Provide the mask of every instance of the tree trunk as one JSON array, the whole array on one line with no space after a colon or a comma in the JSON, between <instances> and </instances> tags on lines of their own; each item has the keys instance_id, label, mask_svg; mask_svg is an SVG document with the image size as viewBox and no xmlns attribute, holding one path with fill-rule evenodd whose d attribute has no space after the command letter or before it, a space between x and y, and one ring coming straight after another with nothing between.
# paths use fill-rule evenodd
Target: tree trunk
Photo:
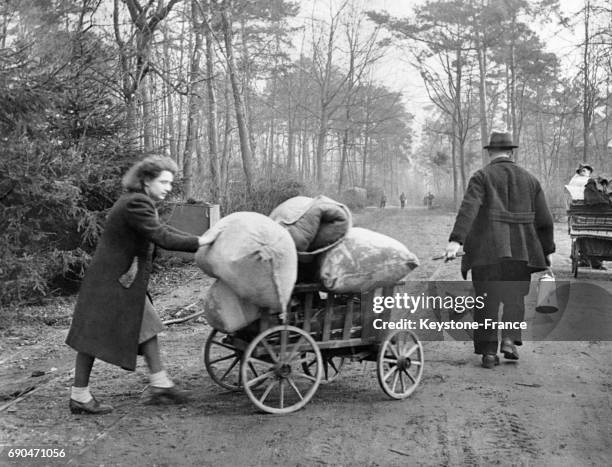
<instances>
[{"instance_id":1,"label":"tree trunk","mask_svg":"<svg viewBox=\"0 0 612 467\"><path fill-rule=\"evenodd\" d=\"M239 86L238 78L237 78L235 61L233 53L232 41L231 20L229 6L225 3L221 12L222 20L222 24L226 53L227 66L233 93L236 118L239 133L239 137L247 195L249 198L252 194L253 172L253 163L248 130L242 95Z\"/></svg>"},{"instance_id":2,"label":"tree trunk","mask_svg":"<svg viewBox=\"0 0 612 467\"><path fill-rule=\"evenodd\" d=\"M273 173L275 157L275 144L276 134L275 129L276 123L274 115L275 114L277 86L277 79L276 75L277 69L276 59L275 58L274 70L273 68L271 100L272 99L270 104L272 111L271 115L270 124L268 145L268 158L269 162L268 171L268 175Z\"/></svg>"},{"instance_id":3,"label":"tree trunk","mask_svg":"<svg viewBox=\"0 0 612 467\"><path fill-rule=\"evenodd\" d=\"M347 81L348 85L346 96L345 109L345 128L343 133L341 150L342 152L341 161L339 171L338 192L341 192L343 184L343 178L344 170L347 159L351 114L351 107L353 96L353 88L355 84L355 50L351 43L349 50L349 64L348 77ZM353 42L349 40L350 43Z\"/></svg>"},{"instance_id":4,"label":"tree trunk","mask_svg":"<svg viewBox=\"0 0 612 467\"><path fill-rule=\"evenodd\" d=\"M457 143L459 143L459 170L461 186L461 199L466 189L466 176L464 152L465 138L462 111L462 76L463 69L461 49L459 47L456 51L456 63L455 86L455 111L453 117L453 157L455 157L455 162L456 164Z\"/></svg>"},{"instance_id":5,"label":"tree trunk","mask_svg":"<svg viewBox=\"0 0 612 467\"><path fill-rule=\"evenodd\" d=\"M487 110L486 72L486 59L485 55L486 53L484 44L480 43L477 50L479 70L479 106L480 120L481 148L487 144L488 137ZM486 150L482 149L482 160L483 166L488 164L488 155Z\"/></svg>"},{"instance_id":6,"label":"tree trunk","mask_svg":"<svg viewBox=\"0 0 612 467\"><path fill-rule=\"evenodd\" d=\"M290 173L292 171L294 166L295 151L294 118L292 114L288 120L287 137L287 161L286 163L287 169Z\"/></svg>"},{"instance_id":7,"label":"tree trunk","mask_svg":"<svg viewBox=\"0 0 612 467\"><path fill-rule=\"evenodd\" d=\"M149 75L148 79L143 80L143 84L139 89L141 97L142 107L142 118L143 132L144 151L150 154L153 150L153 123L152 100L150 96L151 92L151 76Z\"/></svg>"},{"instance_id":8,"label":"tree trunk","mask_svg":"<svg viewBox=\"0 0 612 467\"><path fill-rule=\"evenodd\" d=\"M513 15L512 24L510 52L510 98L511 122L513 143L518 146L519 142L519 131L517 119L517 106L516 83L516 68L515 45L515 41L516 15ZM518 163L519 152L519 148L515 148L514 152L515 159Z\"/></svg>"},{"instance_id":9,"label":"tree trunk","mask_svg":"<svg viewBox=\"0 0 612 467\"><path fill-rule=\"evenodd\" d=\"M583 64L584 71L583 82L583 161L587 162L589 153L589 132L591 124L591 117L589 71L589 44L590 40L589 33L590 7L590 0L587 0L585 5L584 34L584 41Z\"/></svg>"},{"instance_id":10,"label":"tree trunk","mask_svg":"<svg viewBox=\"0 0 612 467\"><path fill-rule=\"evenodd\" d=\"M602 163L606 160L608 153L609 149L612 149L608 147L610 140L609 132L610 128L610 120L612 116L610 113L610 105L612 97L610 82L611 84L611 77L609 73L606 78L606 96L608 96L605 102L605 116L603 148L602 159ZM609 63L612 65L612 62Z\"/></svg>"},{"instance_id":11,"label":"tree trunk","mask_svg":"<svg viewBox=\"0 0 612 467\"><path fill-rule=\"evenodd\" d=\"M344 183L343 177L345 166L347 162L348 138L348 128L345 128L343 132L341 137L339 138L341 146L341 157L339 169L338 186L337 190L339 194L342 190L343 186L343 181Z\"/></svg>"},{"instance_id":12,"label":"tree trunk","mask_svg":"<svg viewBox=\"0 0 612 467\"><path fill-rule=\"evenodd\" d=\"M205 24L206 58L206 63L207 77L206 81L207 91L208 135L211 182L210 193L212 203L219 203L220 183L220 171L218 149L217 104L214 83L214 73L213 40L211 26L212 9L211 0L207 0L207 20Z\"/></svg>"},{"instance_id":13,"label":"tree trunk","mask_svg":"<svg viewBox=\"0 0 612 467\"><path fill-rule=\"evenodd\" d=\"M172 98L172 94L169 87L165 85L166 103L166 121L164 127L165 133L167 136L167 140L163 143L168 145L169 152L172 158L176 161L177 159L177 150L174 120L174 108ZM171 63L168 44L169 40L167 28L164 28L164 35L163 50L165 66L166 73L171 67ZM166 80L170 80L168 72L166 75Z\"/></svg>"},{"instance_id":14,"label":"tree trunk","mask_svg":"<svg viewBox=\"0 0 612 467\"><path fill-rule=\"evenodd\" d=\"M242 61L245 65L242 75L242 85L243 109L245 117L245 121L248 128L253 128L253 122L252 118L250 93L251 85L251 78L253 74L251 64L251 59L252 55L249 51L247 46L248 42L248 38L246 32L246 24L245 19L243 16L240 21L240 29L242 38L241 42L242 48ZM250 130L248 133L251 154L256 154L256 142L253 134Z\"/></svg>"},{"instance_id":15,"label":"tree trunk","mask_svg":"<svg viewBox=\"0 0 612 467\"><path fill-rule=\"evenodd\" d=\"M137 146L139 137L137 127L137 120L136 116L137 112L135 99L129 66L128 58L125 44L121 37L120 29L119 25L121 21L119 17L119 0L114 0L113 18L113 22L115 37L118 46L119 56L119 63L122 79L122 93L126 108L126 129L129 141L132 145Z\"/></svg>"},{"instance_id":16,"label":"tree trunk","mask_svg":"<svg viewBox=\"0 0 612 467\"><path fill-rule=\"evenodd\" d=\"M317 134L316 157L316 183L321 187L323 183L323 159L325 150L328 126L328 116L324 108L322 108L320 113L319 120L319 128Z\"/></svg>"},{"instance_id":17,"label":"tree trunk","mask_svg":"<svg viewBox=\"0 0 612 467\"><path fill-rule=\"evenodd\" d=\"M452 167L453 189L453 197L454 205L458 210L459 206L459 202L463 195L463 191L461 192L461 196L459 196L458 191L459 186L457 176L457 169L456 146L456 139L454 134L456 125L453 121L452 127L453 126L452 130L453 134L452 133L450 137L451 141L451 163Z\"/></svg>"},{"instance_id":18,"label":"tree trunk","mask_svg":"<svg viewBox=\"0 0 612 467\"><path fill-rule=\"evenodd\" d=\"M303 178L308 179L310 178L309 152L308 139L308 133L306 125L306 121L304 120L301 139L302 144L301 145L302 163L301 170Z\"/></svg>"},{"instance_id":19,"label":"tree trunk","mask_svg":"<svg viewBox=\"0 0 612 467\"><path fill-rule=\"evenodd\" d=\"M183 116L184 100L182 95L178 95L179 102L177 116L176 148L177 152L177 158L176 160L179 167L183 167L183 153L180 149L182 145L184 122ZM184 41L185 33L185 25L186 21L181 21L181 27L179 61L179 69L182 71L184 67L185 50L192 50L192 34L188 34L188 43L186 46ZM189 4L185 4L185 8L182 15L185 19L189 17L188 8L189 10Z\"/></svg>"},{"instance_id":20,"label":"tree trunk","mask_svg":"<svg viewBox=\"0 0 612 467\"><path fill-rule=\"evenodd\" d=\"M318 136L313 134L312 136L312 140L310 144L313 149L313 152L312 157L309 161L310 178L311 177L316 177L317 171L317 156L315 152L317 147L318 137Z\"/></svg>"},{"instance_id":21,"label":"tree trunk","mask_svg":"<svg viewBox=\"0 0 612 467\"><path fill-rule=\"evenodd\" d=\"M192 195L193 173L193 156L195 152L198 137L199 121L198 117L201 106L201 86L198 84L200 80L200 69L201 53L203 42L202 31L199 22L198 6L196 0L192 0L192 9L191 14L193 25L192 23L195 38L192 53L189 77L188 110L186 136L185 146L183 158L183 195L185 199L189 199Z\"/></svg>"},{"instance_id":22,"label":"tree trunk","mask_svg":"<svg viewBox=\"0 0 612 467\"><path fill-rule=\"evenodd\" d=\"M227 193L229 174L229 165L231 156L230 153L230 139L232 131L232 126L230 110L231 108L231 93L230 84L226 79L224 89L224 103L225 113L223 139L223 145L220 163L220 183L221 183L220 187ZM221 198L226 199L225 195Z\"/></svg>"},{"instance_id":23,"label":"tree trunk","mask_svg":"<svg viewBox=\"0 0 612 467\"><path fill-rule=\"evenodd\" d=\"M369 124L368 120L369 116L366 114L366 123L364 131L364 142L363 146L362 167L362 176L361 185L364 189L367 185L367 166L369 154L368 148L369 140Z\"/></svg>"}]
</instances>

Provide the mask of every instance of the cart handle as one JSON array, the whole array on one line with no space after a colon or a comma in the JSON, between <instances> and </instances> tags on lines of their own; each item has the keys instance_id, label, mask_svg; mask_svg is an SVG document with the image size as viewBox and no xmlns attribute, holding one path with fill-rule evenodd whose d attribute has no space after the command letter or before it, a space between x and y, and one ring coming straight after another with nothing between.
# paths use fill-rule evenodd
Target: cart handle
<instances>
[{"instance_id":1,"label":"cart handle","mask_svg":"<svg viewBox=\"0 0 612 467\"><path fill-rule=\"evenodd\" d=\"M451 258L447 259L446 256L447 255L439 255L441 256L436 256L431 259L434 260L440 260L444 259L447 261L453 260L455 258ZM457 252L456 255L456 257L460 257L465 255L465 252Z\"/></svg>"}]
</instances>

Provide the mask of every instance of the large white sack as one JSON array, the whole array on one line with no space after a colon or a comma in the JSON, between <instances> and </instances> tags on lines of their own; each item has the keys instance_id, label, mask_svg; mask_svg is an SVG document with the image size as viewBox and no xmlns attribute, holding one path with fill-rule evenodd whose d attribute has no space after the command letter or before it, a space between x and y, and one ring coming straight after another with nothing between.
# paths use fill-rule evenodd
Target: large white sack
<instances>
[{"instance_id":1,"label":"large white sack","mask_svg":"<svg viewBox=\"0 0 612 467\"><path fill-rule=\"evenodd\" d=\"M207 244L199 248L195 256L195 260L199 267L209 275L221 279L240 297L262 307L268 307L274 312L281 312L286 310L297 276L297 254L294 242L286 230L266 216L252 212L236 212L222 218L204 234Z\"/></svg>"},{"instance_id":2,"label":"large white sack","mask_svg":"<svg viewBox=\"0 0 612 467\"><path fill-rule=\"evenodd\" d=\"M319 272L321 283L329 290L340 293L357 292L368 290L381 282L395 282L401 279L413 269L419 265L418 258L412 253L400 242L388 236L363 228L356 227L351 229L340 243L321 255Z\"/></svg>"},{"instance_id":3,"label":"large white sack","mask_svg":"<svg viewBox=\"0 0 612 467\"><path fill-rule=\"evenodd\" d=\"M244 299L242 299L226 284L220 280L216 280L208 290L204 298L204 315L209 325L221 332L228 333L232 333L245 327L260 317L260 308L256 305Z\"/></svg>"},{"instance_id":4,"label":"large white sack","mask_svg":"<svg viewBox=\"0 0 612 467\"><path fill-rule=\"evenodd\" d=\"M299 255L314 255L330 248L341 240L352 225L352 220L350 211L346 206L323 195L320 195L314 198L299 196L291 198L282 203L273 210L269 217L288 230L296 245Z\"/></svg>"}]
</instances>

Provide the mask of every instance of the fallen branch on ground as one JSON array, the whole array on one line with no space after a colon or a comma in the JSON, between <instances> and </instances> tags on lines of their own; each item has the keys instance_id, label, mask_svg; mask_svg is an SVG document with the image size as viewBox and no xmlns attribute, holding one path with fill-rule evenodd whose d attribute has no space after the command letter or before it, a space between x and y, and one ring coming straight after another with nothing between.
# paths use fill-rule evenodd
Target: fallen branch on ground
<instances>
[{"instance_id":1,"label":"fallen branch on ground","mask_svg":"<svg viewBox=\"0 0 612 467\"><path fill-rule=\"evenodd\" d=\"M203 314L204 312L205 311L200 311L184 317L172 319L164 321L163 322L164 325L175 324L184 322L192 319ZM199 303L199 299L198 301L186 306L182 311L185 311L193 307Z\"/></svg>"}]
</instances>

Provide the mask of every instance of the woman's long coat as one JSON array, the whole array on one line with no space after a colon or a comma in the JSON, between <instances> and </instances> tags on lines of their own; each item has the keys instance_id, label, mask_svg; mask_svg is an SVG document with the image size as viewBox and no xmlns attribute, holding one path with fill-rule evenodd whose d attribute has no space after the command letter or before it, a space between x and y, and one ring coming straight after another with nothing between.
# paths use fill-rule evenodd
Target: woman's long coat
<instances>
[{"instance_id":1,"label":"woman's long coat","mask_svg":"<svg viewBox=\"0 0 612 467\"><path fill-rule=\"evenodd\" d=\"M198 238L161 224L153 200L141 192L128 192L120 197L109 213L105 228L82 284L66 343L76 350L132 371L135 369L138 350L138 339L149 277L152 265L153 243L166 249L193 252L198 249Z\"/></svg>"},{"instance_id":2,"label":"woman's long coat","mask_svg":"<svg viewBox=\"0 0 612 467\"><path fill-rule=\"evenodd\" d=\"M555 252L554 235L554 224L539 182L535 177L505 156L494 160L490 164L474 173L470 180L449 239L464 245L465 255L462 259L462 273L464 278L472 267L496 264L504 260L524 261L532 272L546 269L547 265L545 256Z\"/></svg>"}]
</instances>

